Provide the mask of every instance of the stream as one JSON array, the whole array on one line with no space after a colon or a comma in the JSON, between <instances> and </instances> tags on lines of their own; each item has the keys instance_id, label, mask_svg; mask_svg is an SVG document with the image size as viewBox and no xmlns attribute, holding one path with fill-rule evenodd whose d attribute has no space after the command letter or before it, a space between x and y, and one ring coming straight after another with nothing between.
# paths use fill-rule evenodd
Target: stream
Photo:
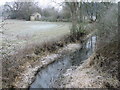
<instances>
[{"instance_id":1,"label":"stream","mask_svg":"<svg viewBox=\"0 0 120 90\"><path fill-rule=\"evenodd\" d=\"M68 69L71 67L76 66L78 66L83 63L81 62L89 58L93 53L95 49L96 37L97 36L91 36L89 39L84 42L82 48L79 50L78 50L71 55L73 56L70 56L68 55L59 60L58 60L44 68L37 74L34 82L30 85L30 89L33 88L52 88L54 85L57 79L63 75L66 71Z\"/></svg>"}]
</instances>

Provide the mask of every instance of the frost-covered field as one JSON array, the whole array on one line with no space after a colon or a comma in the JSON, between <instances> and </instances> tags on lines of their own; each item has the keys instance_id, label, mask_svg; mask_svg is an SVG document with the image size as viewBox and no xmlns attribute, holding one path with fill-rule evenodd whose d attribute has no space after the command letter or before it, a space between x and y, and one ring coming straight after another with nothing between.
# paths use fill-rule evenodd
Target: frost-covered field
<instances>
[{"instance_id":1,"label":"frost-covered field","mask_svg":"<svg viewBox=\"0 0 120 90\"><path fill-rule=\"evenodd\" d=\"M4 48L7 48L6 50L13 49L17 46L18 47L20 48L26 45L27 44L40 43L45 42L50 40L54 40L58 39L64 35L69 33L70 29L70 23L62 22L48 22L34 21L30 21L14 20L6 20L1 24L4 24L4 28L2 28L2 39L0 41L0 45L1 43ZM5 49L3 49L4 52Z\"/></svg>"}]
</instances>

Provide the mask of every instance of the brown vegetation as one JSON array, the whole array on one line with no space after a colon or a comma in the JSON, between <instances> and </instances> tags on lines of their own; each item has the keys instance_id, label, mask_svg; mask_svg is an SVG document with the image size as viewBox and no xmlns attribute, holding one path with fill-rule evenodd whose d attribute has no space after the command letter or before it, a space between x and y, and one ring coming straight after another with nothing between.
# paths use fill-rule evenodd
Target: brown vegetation
<instances>
[{"instance_id":1,"label":"brown vegetation","mask_svg":"<svg viewBox=\"0 0 120 90\"><path fill-rule=\"evenodd\" d=\"M3 56L2 65L3 63L3 70L2 68L3 75L2 79L3 83L2 86L3 84L3 88L9 87L9 88L14 86L12 85L15 80L15 78L19 76L21 72L22 73L23 72L26 66L25 66L27 62L32 63L30 64L34 64L34 62L38 60L38 59L44 55L45 56L51 53L55 52L60 48L61 48L66 45L73 42L80 42L80 37L84 35L85 34L81 34L81 36L79 36L80 34L79 35L75 34L77 35L77 39L76 40L76 36L71 35L67 35L60 39L61 40L56 41L46 42L40 45L35 45L33 44L29 45L27 44L25 48L21 49L18 51L16 51L17 53L13 55L9 55ZM29 46L31 47L28 47Z\"/></svg>"},{"instance_id":2,"label":"brown vegetation","mask_svg":"<svg viewBox=\"0 0 120 90\"><path fill-rule=\"evenodd\" d=\"M104 75L104 77L115 78L117 79L115 80L119 80L119 72L118 68L119 70L119 65L118 65L120 61L119 62L120 58L120 54L119 50L120 48L118 44L118 42L113 42L111 43L110 43L106 45L102 48L101 48L98 50L96 52L93 56L88 62L88 66L90 67L94 67L100 74L100 75ZM106 81L108 84L107 85L105 84L107 88L112 88L110 87L116 88L120 87L119 85L120 85L120 84L116 84L118 85L117 86L113 85L109 82L107 82L107 79ZM114 83L116 82L111 82Z\"/></svg>"},{"instance_id":3,"label":"brown vegetation","mask_svg":"<svg viewBox=\"0 0 120 90\"><path fill-rule=\"evenodd\" d=\"M97 50L91 57L84 61L84 63L74 69L72 68L68 69L65 74L64 74L62 78L60 78L58 86L54 86L60 88L62 88L60 87L71 88L104 88L113 90L115 88L120 88L119 73L118 68L118 64L120 59L119 55L120 56L119 48L118 47L118 43L117 42L111 43L110 43L105 46L99 50Z\"/></svg>"}]
</instances>

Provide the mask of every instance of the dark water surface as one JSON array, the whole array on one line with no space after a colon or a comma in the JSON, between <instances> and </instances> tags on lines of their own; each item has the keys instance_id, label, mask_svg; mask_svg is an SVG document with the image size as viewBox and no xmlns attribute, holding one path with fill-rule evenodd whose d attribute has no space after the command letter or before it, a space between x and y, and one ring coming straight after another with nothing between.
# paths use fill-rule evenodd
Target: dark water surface
<instances>
[{"instance_id":1,"label":"dark water surface","mask_svg":"<svg viewBox=\"0 0 120 90\"><path fill-rule=\"evenodd\" d=\"M86 42L84 42L82 49L79 50L73 53L73 56L66 56L63 58L59 60L58 60L44 68L37 74L35 81L31 84L30 88L52 88L50 87L54 86L55 81L68 69L72 66L78 66L82 63L81 61L85 60L94 52L96 40L96 36L94 36L90 37Z\"/></svg>"}]
</instances>

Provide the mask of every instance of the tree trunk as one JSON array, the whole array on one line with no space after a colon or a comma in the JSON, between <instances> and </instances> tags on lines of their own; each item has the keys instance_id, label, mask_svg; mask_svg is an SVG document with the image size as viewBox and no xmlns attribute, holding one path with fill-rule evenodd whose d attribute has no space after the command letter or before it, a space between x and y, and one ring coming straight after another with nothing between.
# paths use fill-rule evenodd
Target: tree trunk
<instances>
[{"instance_id":1,"label":"tree trunk","mask_svg":"<svg viewBox=\"0 0 120 90\"><path fill-rule=\"evenodd\" d=\"M118 2L118 51L120 49L120 2ZM118 61L118 77L120 82L120 61ZM119 54L119 53L118 53ZM118 56L119 56L119 55Z\"/></svg>"},{"instance_id":2,"label":"tree trunk","mask_svg":"<svg viewBox=\"0 0 120 90\"><path fill-rule=\"evenodd\" d=\"M76 33L77 20L77 3L76 2L72 2L71 8L72 10L71 9L72 19L72 28L71 33L74 34Z\"/></svg>"}]
</instances>

